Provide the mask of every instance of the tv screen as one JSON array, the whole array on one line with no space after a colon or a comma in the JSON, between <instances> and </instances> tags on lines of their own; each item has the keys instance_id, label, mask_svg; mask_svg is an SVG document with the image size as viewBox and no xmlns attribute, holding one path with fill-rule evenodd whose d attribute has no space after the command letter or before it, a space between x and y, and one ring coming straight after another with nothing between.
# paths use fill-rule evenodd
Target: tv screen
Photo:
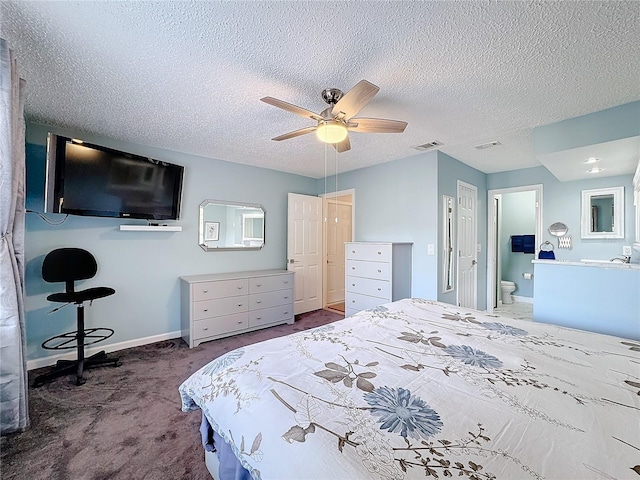
<instances>
[{"instance_id":1,"label":"tv screen","mask_svg":"<svg viewBox=\"0 0 640 480\"><path fill-rule=\"evenodd\" d=\"M104 217L135 218L153 220L174 220L179 219L184 167L84 142L49 133L47 144L47 164L45 202L45 212Z\"/></svg>"}]
</instances>

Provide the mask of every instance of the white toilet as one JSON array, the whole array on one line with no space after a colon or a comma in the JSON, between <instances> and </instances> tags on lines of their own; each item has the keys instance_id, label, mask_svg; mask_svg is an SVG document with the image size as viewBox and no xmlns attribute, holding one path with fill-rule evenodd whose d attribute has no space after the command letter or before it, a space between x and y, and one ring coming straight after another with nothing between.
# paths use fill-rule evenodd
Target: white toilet
<instances>
[{"instance_id":1,"label":"white toilet","mask_svg":"<svg viewBox=\"0 0 640 480\"><path fill-rule=\"evenodd\" d=\"M501 281L502 301L503 304L512 304L513 302L511 293L515 290L516 286L515 282L507 281Z\"/></svg>"}]
</instances>

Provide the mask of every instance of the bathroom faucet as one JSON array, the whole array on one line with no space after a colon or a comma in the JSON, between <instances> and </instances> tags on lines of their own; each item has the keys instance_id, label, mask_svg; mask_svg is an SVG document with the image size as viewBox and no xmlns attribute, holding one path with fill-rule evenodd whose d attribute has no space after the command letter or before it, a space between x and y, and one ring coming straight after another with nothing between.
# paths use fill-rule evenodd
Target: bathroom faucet
<instances>
[{"instance_id":1,"label":"bathroom faucet","mask_svg":"<svg viewBox=\"0 0 640 480\"><path fill-rule=\"evenodd\" d=\"M610 260L611 262L615 262L617 261L622 263L626 263L626 264L630 263L630 261L631 257L626 255L622 257L615 257Z\"/></svg>"}]
</instances>

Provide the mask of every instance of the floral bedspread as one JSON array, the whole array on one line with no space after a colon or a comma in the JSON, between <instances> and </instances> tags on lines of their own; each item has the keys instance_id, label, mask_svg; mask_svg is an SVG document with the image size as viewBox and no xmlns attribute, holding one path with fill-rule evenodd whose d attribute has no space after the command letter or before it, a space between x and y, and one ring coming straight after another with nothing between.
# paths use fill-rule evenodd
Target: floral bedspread
<instances>
[{"instance_id":1,"label":"floral bedspread","mask_svg":"<svg viewBox=\"0 0 640 480\"><path fill-rule=\"evenodd\" d=\"M433 301L406 299L363 312L335 323L241 348L219 357L195 373L180 386L184 412L201 408L214 430L227 441L244 467L257 479L392 479L457 477L465 479L522 478L587 479L640 478L640 342L554 326L500 317Z\"/></svg>"}]
</instances>

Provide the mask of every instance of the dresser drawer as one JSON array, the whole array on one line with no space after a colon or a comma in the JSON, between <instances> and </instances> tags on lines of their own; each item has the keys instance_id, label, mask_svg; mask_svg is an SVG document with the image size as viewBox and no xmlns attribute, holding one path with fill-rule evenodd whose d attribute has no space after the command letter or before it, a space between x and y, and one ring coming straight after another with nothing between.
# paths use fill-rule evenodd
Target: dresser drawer
<instances>
[{"instance_id":1,"label":"dresser drawer","mask_svg":"<svg viewBox=\"0 0 640 480\"><path fill-rule=\"evenodd\" d=\"M249 311L249 327L259 326L281 321L289 320L293 318L293 309L291 304L257 310Z\"/></svg>"},{"instance_id":2,"label":"dresser drawer","mask_svg":"<svg viewBox=\"0 0 640 480\"><path fill-rule=\"evenodd\" d=\"M243 296L241 297L233 297L210 300L206 300L193 303L193 318L195 321L207 318L224 316L248 311L248 296Z\"/></svg>"},{"instance_id":3,"label":"dresser drawer","mask_svg":"<svg viewBox=\"0 0 640 480\"><path fill-rule=\"evenodd\" d=\"M364 277L383 280L390 280L390 263L373 262L354 260L347 260L346 267L346 275L353 276Z\"/></svg>"},{"instance_id":4,"label":"dresser drawer","mask_svg":"<svg viewBox=\"0 0 640 480\"><path fill-rule=\"evenodd\" d=\"M214 299L247 294L248 290L248 279L244 279L222 280L221 281L205 282L198 283L193 285L193 300L197 301Z\"/></svg>"},{"instance_id":5,"label":"dresser drawer","mask_svg":"<svg viewBox=\"0 0 640 480\"><path fill-rule=\"evenodd\" d=\"M363 310L372 309L380 305L385 303L389 303L388 300L355 293L347 292L346 297L345 308L350 311L356 310L358 311Z\"/></svg>"},{"instance_id":6,"label":"dresser drawer","mask_svg":"<svg viewBox=\"0 0 640 480\"><path fill-rule=\"evenodd\" d=\"M193 329L193 335L195 340L216 335L221 335L248 328L248 312L200 320L194 322Z\"/></svg>"},{"instance_id":7,"label":"dresser drawer","mask_svg":"<svg viewBox=\"0 0 640 480\"><path fill-rule=\"evenodd\" d=\"M286 305L291 304L293 296L293 290L289 288L290 289L271 292L259 293L250 295L249 300L249 309L253 310L266 308L281 305Z\"/></svg>"},{"instance_id":8,"label":"dresser drawer","mask_svg":"<svg viewBox=\"0 0 640 480\"><path fill-rule=\"evenodd\" d=\"M390 262L392 258L392 249L390 244L363 244L351 243L346 245L345 249L346 258L348 259L372 261Z\"/></svg>"},{"instance_id":9,"label":"dresser drawer","mask_svg":"<svg viewBox=\"0 0 640 480\"><path fill-rule=\"evenodd\" d=\"M273 276L269 276L250 278L249 281L249 293L253 294L254 293L267 292L293 288L293 275L275 275Z\"/></svg>"},{"instance_id":10,"label":"dresser drawer","mask_svg":"<svg viewBox=\"0 0 640 480\"><path fill-rule=\"evenodd\" d=\"M352 276L346 276L346 283L345 287L346 291L381 298L390 301L391 297L390 282L386 280L380 280L368 278Z\"/></svg>"}]
</instances>

